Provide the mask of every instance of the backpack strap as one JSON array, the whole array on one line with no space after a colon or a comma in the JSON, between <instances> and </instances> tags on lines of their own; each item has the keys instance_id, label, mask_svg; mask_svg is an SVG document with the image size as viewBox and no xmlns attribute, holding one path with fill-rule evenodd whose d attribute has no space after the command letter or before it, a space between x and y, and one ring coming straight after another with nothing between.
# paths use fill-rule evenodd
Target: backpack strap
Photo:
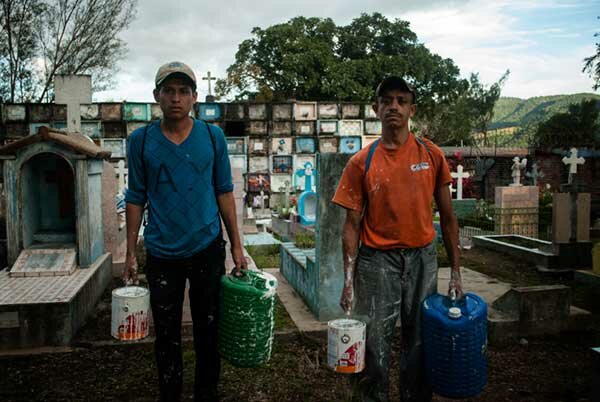
<instances>
[{"instance_id":1,"label":"backpack strap","mask_svg":"<svg viewBox=\"0 0 600 402\"><path fill-rule=\"evenodd\" d=\"M364 176L365 180L366 178L367 173L370 168L371 162L375 149L380 141L380 138L379 138L373 142L370 146L369 150L365 164L365 169Z\"/></svg>"},{"instance_id":2,"label":"backpack strap","mask_svg":"<svg viewBox=\"0 0 600 402\"><path fill-rule=\"evenodd\" d=\"M431 157L431 152L425 141L422 138L418 137L416 135L414 136L418 143L423 146L426 150L429 156Z\"/></svg>"}]
</instances>

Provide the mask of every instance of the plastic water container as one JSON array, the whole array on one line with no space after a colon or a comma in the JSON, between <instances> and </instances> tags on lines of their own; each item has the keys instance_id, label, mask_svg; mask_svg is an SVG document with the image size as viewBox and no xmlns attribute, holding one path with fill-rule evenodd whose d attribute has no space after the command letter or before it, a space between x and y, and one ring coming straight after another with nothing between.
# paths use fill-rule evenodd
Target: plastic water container
<instances>
[{"instance_id":1,"label":"plastic water container","mask_svg":"<svg viewBox=\"0 0 600 402\"><path fill-rule=\"evenodd\" d=\"M274 306L277 283L277 279L268 273L255 271L241 271L243 275L239 277L224 275L221 280L222 288L222 299L219 324L219 349L221 356L237 367L254 367L265 363L270 359L272 348L274 324Z\"/></svg>"},{"instance_id":2,"label":"plastic water container","mask_svg":"<svg viewBox=\"0 0 600 402\"><path fill-rule=\"evenodd\" d=\"M453 302L449 297L434 293L423 302L422 330L425 356L425 367L433 392L441 396L451 398L465 398L474 396L481 393L486 384L487 372L487 305L479 296L467 292L459 302Z\"/></svg>"}]
</instances>

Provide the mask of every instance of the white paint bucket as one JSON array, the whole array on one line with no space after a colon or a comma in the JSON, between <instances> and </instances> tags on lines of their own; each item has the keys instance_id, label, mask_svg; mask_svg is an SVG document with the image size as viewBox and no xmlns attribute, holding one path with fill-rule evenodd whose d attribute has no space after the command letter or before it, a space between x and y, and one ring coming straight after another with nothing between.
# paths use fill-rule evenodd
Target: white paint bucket
<instances>
[{"instance_id":1,"label":"white paint bucket","mask_svg":"<svg viewBox=\"0 0 600 402\"><path fill-rule=\"evenodd\" d=\"M136 286L128 286L115 289L112 292L112 308L111 335L115 338L121 340L137 340L145 338L149 332L149 304L150 299L148 289Z\"/></svg>"},{"instance_id":2,"label":"white paint bucket","mask_svg":"<svg viewBox=\"0 0 600 402\"><path fill-rule=\"evenodd\" d=\"M328 365L337 372L344 373L359 373L364 369L365 365L366 323L357 320L344 318L330 321L328 323Z\"/></svg>"}]
</instances>

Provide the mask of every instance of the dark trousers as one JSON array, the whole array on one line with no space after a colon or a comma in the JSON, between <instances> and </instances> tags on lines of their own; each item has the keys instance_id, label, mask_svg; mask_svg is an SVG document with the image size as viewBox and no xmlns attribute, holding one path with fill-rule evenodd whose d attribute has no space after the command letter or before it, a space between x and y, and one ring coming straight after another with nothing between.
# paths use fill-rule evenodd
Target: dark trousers
<instances>
[{"instance_id":1,"label":"dark trousers","mask_svg":"<svg viewBox=\"0 0 600 402\"><path fill-rule=\"evenodd\" d=\"M359 391L356 399L363 401L387 402L389 398L388 391L390 382L389 371L392 343L397 320L400 316L402 339L400 365L400 399L404 402L431 402L431 390L425 376L423 349L421 338L421 304L426 297L437 291L437 268L436 247L433 243L422 248L411 249L379 250L362 246L359 252L354 285L356 297L355 315L367 322L366 357L366 370L355 378Z\"/></svg>"},{"instance_id":2,"label":"dark trousers","mask_svg":"<svg viewBox=\"0 0 600 402\"><path fill-rule=\"evenodd\" d=\"M157 258L147 253L146 273L150 292L150 300L156 336L155 350L159 379L160 398L161 402L181 401L183 371L181 341L182 310L186 280L189 280L189 296L193 327L194 346L196 359L195 370L194 401L218 401L217 388L220 371L220 359L217 347L217 321L219 312L220 284L221 277L224 273L225 245L220 235L210 246L192 257L174 260Z\"/></svg>"}]
</instances>

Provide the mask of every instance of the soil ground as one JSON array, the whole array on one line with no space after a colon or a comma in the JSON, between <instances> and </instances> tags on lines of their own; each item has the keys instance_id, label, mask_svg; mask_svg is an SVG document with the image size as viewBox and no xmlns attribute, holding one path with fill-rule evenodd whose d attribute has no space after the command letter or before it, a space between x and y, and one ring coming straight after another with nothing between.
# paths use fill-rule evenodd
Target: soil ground
<instances>
[{"instance_id":1,"label":"soil ground","mask_svg":"<svg viewBox=\"0 0 600 402\"><path fill-rule=\"evenodd\" d=\"M96 312L78 335L71 352L38 354L24 356L0 357L0 401L157 401L156 374L152 343L118 344L110 340L110 289L108 289ZM469 401L509 402L591 401L591 347L600 346L600 319L590 331L565 333L560 335L516 340L501 346L490 345L488 356L488 383L483 393ZM273 354L269 363L259 368L247 369L235 368L224 361L220 391L223 401L275 401L279 402L314 401L351 401L351 386L347 376L335 374L327 366L325 336L312 337L297 333L285 310L278 302L276 313L276 332ZM462 265L517 286L560 283L573 287L574 305L591 311L596 317L600 317L600 289L575 283L569 276L551 277L540 274L523 262L499 254L473 248L462 255ZM194 355L192 342L188 340L184 345L184 397L191 401L194 367ZM391 388L392 400L398 400L398 382L394 381ZM392 367L392 378L397 378L397 367L395 363ZM447 401L436 396L434 401ZM442 265L445 258L440 254Z\"/></svg>"}]
</instances>

